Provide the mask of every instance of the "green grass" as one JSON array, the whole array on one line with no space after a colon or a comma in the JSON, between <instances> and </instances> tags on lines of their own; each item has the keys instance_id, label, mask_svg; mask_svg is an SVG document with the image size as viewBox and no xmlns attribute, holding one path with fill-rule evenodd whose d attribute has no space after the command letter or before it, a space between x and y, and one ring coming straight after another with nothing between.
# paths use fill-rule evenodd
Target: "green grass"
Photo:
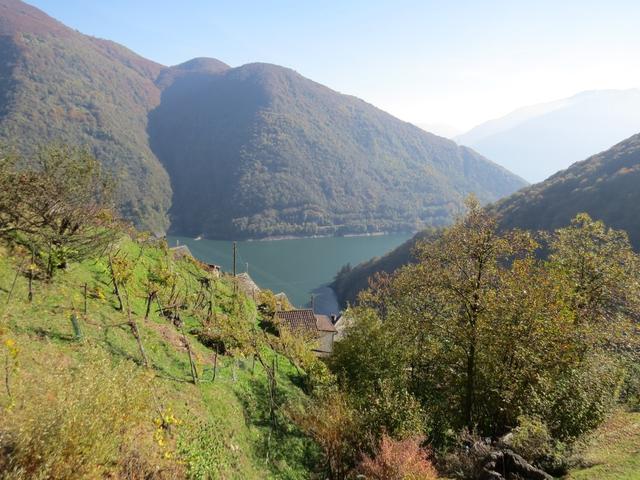
<instances>
[{"instance_id":1,"label":"green grass","mask_svg":"<svg viewBox=\"0 0 640 480\"><path fill-rule=\"evenodd\" d=\"M198 341L197 337L189 333L198 323L188 311L181 314L201 380L196 386L191 381L189 361L178 329L154 309L149 319L144 321L146 270L165 254L161 248L144 247L125 238L119 246L132 259L138 258L129 286L132 313L139 325L142 341L152 366L153 382L163 409L172 411L184 424L177 429L188 454L205 462L218 461L220 478L243 479L307 479L317 452L310 440L301 435L283 414L279 414L277 427L273 428L267 413L267 374L258 362L238 356L219 355L216 377L213 382L213 352ZM0 249L0 340L11 339L19 346L18 367L11 380L18 383L21 371L42 371L46 375L47 358L43 358L43 351L54 351L72 359L83 354L82 344L97 345L113 358L129 360L143 369L140 353L128 325L126 312L118 311L105 257L70 266L66 271L60 271L52 281L34 281L34 302L27 303L28 281L24 275L15 276L19 262L4 246ZM278 394L283 403L300 401L305 395L295 384L297 372L284 357L278 356ZM228 279L216 280L215 311L221 318L225 318L233 289ZM185 274L192 291L197 291L197 276L204 274L192 262L180 261L173 264ZM85 282L90 290L104 292L104 299L89 297L85 317L83 291ZM83 337L81 341L76 339L70 318L74 310L78 314ZM256 310L251 300L245 299L246 307L255 322ZM270 362L276 353L267 350L264 357ZM9 304L7 298L15 278L16 283ZM212 451L197 451L200 443ZM205 478L194 471L193 478ZM217 448L217 456L211 453Z\"/></svg>"},{"instance_id":2,"label":"green grass","mask_svg":"<svg viewBox=\"0 0 640 480\"><path fill-rule=\"evenodd\" d=\"M567 480L640 480L640 412L621 412L617 413L598 429L588 446L584 454L585 463L592 466L575 470L568 475Z\"/></svg>"}]
</instances>

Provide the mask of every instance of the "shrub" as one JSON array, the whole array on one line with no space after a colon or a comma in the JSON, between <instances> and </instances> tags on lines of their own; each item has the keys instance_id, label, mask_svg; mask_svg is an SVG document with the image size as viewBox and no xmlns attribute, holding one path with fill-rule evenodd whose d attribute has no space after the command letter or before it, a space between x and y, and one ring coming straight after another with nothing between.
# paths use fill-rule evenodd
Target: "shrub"
<instances>
[{"instance_id":1,"label":"shrub","mask_svg":"<svg viewBox=\"0 0 640 480\"><path fill-rule=\"evenodd\" d=\"M347 478L357 463L358 452L362 451L363 440L355 411L350 407L344 395L336 391L324 392L321 397L315 396L304 406L293 406L289 408L289 416L300 428L307 435L313 439L323 452L323 469L331 480L341 480Z\"/></svg>"},{"instance_id":2,"label":"shrub","mask_svg":"<svg viewBox=\"0 0 640 480\"><path fill-rule=\"evenodd\" d=\"M515 451L529 461L539 459L551 453L553 449L553 440L546 425L540 419L523 416L519 418L519 426L513 431L508 443Z\"/></svg>"},{"instance_id":3,"label":"shrub","mask_svg":"<svg viewBox=\"0 0 640 480\"><path fill-rule=\"evenodd\" d=\"M377 452L374 458L365 456L358 469L368 480L429 480L438 478L436 471L428 458L428 452L420 446L420 438L414 438L399 440L395 440L384 434Z\"/></svg>"},{"instance_id":4,"label":"shrub","mask_svg":"<svg viewBox=\"0 0 640 480\"><path fill-rule=\"evenodd\" d=\"M565 474L569 467L569 453L567 447L564 443L554 440L547 427L539 418L523 416L519 418L519 426L513 430L512 434L507 436L507 445L529 462L547 472L552 473L557 476Z\"/></svg>"}]
</instances>

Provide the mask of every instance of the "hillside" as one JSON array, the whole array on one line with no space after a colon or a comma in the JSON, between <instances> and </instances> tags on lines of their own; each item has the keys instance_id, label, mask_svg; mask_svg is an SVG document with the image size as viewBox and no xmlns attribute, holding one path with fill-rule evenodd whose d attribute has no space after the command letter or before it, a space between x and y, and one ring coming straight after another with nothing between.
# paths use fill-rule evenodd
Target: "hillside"
<instances>
[{"instance_id":1,"label":"hillside","mask_svg":"<svg viewBox=\"0 0 640 480\"><path fill-rule=\"evenodd\" d=\"M132 262L125 298L130 306L149 365L146 369L130 325L126 308L121 312L113 290L106 256L70 266L50 281L33 281L33 302L28 302L28 278L20 250L0 245L0 352L12 362L6 364L6 384L0 392L0 442L5 453L17 421L26 435L13 459L25 463L24 450L34 448L46 453L47 467L35 459L29 460L39 472L49 472L44 478L129 478L170 479L177 478L307 478L318 453L313 444L285 419L279 418L281 428L272 428L268 421L268 374L262 365L239 351L215 354L214 344L204 342L195 296L178 310L182 324L154 307L144 319L149 280L160 264L166 264L178 281L175 292L197 288L199 279L210 278L215 306L214 321L241 326L240 312L234 305L233 285L230 278L215 279L189 258L174 260L164 244L152 244L143 238L122 238L112 250ZM266 347L261 353L267 366L277 363L277 394L280 402L301 402L306 396L294 383L298 377L290 362ZM249 322L256 322L256 306L243 296L241 301ZM2 478L35 478L11 474L4 452L0 457ZM193 384L189 358L193 358L199 383ZM170 300L164 290L159 294L163 302ZM73 324L72 315L77 315L77 330ZM88 293L85 308L84 285Z\"/></svg>"},{"instance_id":2,"label":"hillside","mask_svg":"<svg viewBox=\"0 0 640 480\"><path fill-rule=\"evenodd\" d=\"M140 226L154 230L164 230L168 225L166 214L171 198L169 178L149 147L146 129L148 112L160 102L160 92L153 82L163 67L137 55L115 43L86 36L68 28L33 7L16 0L0 0L0 141L16 147L24 154L33 153L39 146L53 141L84 146L115 174L119 187L121 212Z\"/></svg>"},{"instance_id":3,"label":"hillside","mask_svg":"<svg viewBox=\"0 0 640 480\"><path fill-rule=\"evenodd\" d=\"M538 182L594 153L607 149L621 140L640 131L640 89L624 90L605 90L584 92L569 98L519 109L504 117L485 123L454 139L461 145L467 145L530 182Z\"/></svg>"},{"instance_id":4,"label":"hillside","mask_svg":"<svg viewBox=\"0 0 640 480\"><path fill-rule=\"evenodd\" d=\"M489 211L499 216L501 227L506 229L517 228L535 231L541 230L550 231L567 225L579 213L586 212L593 218L604 221L609 226L626 231L636 250L640 249L640 221L637 208L640 202L640 133L616 145L610 149L580 162L540 183L526 188L488 207ZM354 267L346 268L339 272L331 286L334 290L341 305L354 302L359 292L368 287L368 279L376 272L390 273L412 260L410 253L415 244L428 233L421 232L382 258L374 259Z\"/></svg>"},{"instance_id":5,"label":"hillside","mask_svg":"<svg viewBox=\"0 0 640 480\"><path fill-rule=\"evenodd\" d=\"M241 67L219 71L199 69L181 72L163 92L161 105L151 113L149 129L154 152L166 167L172 179L174 198L171 210L173 231L192 235L203 234L214 237L253 237L296 234L301 235L360 233L383 231L411 231L426 225L443 225L460 209L462 197L473 191L484 202L493 201L524 186L522 181L474 152L401 121L356 98L339 94L288 69L268 64L250 64Z\"/></svg>"},{"instance_id":6,"label":"hillside","mask_svg":"<svg viewBox=\"0 0 640 480\"><path fill-rule=\"evenodd\" d=\"M577 213L584 212L614 228L625 230L635 248L640 249L640 217L638 213L640 198L640 134L637 134L605 151L580 162L540 183L524 189L509 197L496 203L489 209L501 217L501 225L505 228L519 228L533 230L550 230L566 225Z\"/></svg>"}]
</instances>

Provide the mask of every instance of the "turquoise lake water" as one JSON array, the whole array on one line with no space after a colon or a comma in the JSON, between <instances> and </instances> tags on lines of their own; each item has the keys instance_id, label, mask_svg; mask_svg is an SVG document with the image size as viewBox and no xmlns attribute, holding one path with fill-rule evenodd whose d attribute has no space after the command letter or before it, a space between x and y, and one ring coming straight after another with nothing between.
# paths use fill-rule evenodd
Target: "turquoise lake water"
<instances>
[{"instance_id":1,"label":"turquoise lake water","mask_svg":"<svg viewBox=\"0 0 640 480\"><path fill-rule=\"evenodd\" d=\"M393 234L378 236L309 238L266 241L248 241L238 242L237 273L248 271L253 280L262 288L269 289L277 293L284 291L295 306L302 307L309 305L312 293L316 294L315 306L318 313L335 313L337 306L332 291L325 286L332 280L338 270L347 263L354 265L376 256L381 256L410 238L412 234ZM177 236L167 236L168 244L173 247L178 243L187 245L195 257L205 262L219 264L226 271L232 271L232 242L205 239L199 240Z\"/></svg>"}]
</instances>

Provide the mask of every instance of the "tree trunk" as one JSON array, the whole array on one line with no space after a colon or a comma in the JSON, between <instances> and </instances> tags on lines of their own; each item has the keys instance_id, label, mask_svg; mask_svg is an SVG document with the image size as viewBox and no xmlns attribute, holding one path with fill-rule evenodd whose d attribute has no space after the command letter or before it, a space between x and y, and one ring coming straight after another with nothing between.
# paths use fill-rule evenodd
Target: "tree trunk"
<instances>
[{"instance_id":1,"label":"tree trunk","mask_svg":"<svg viewBox=\"0 0 640 480\"><path fill-rule=\"evenodd\" d=\"M475 340L469 346L469 350L467 354L466 379L465 394L465 420L467 428L472 431L474 427L473 418L473 412L475 401L475 349L476 351Z\"/></svg>"}]
</instances>

